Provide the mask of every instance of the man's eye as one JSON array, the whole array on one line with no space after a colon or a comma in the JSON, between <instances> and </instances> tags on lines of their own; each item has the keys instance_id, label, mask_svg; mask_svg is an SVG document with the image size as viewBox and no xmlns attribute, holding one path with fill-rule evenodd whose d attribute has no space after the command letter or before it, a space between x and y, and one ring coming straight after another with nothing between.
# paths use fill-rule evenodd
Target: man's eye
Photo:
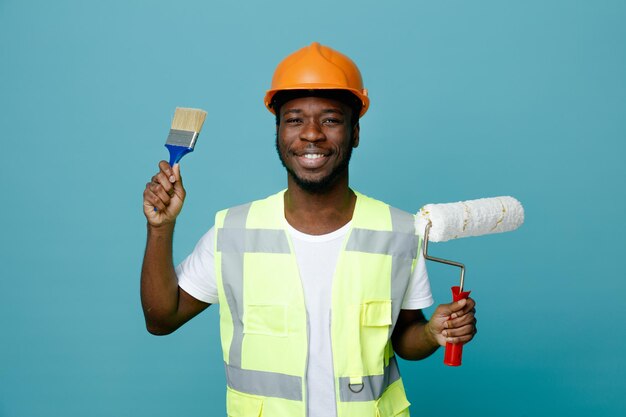
<instances>
[{"instance_id":1,"label":"man's eye","mask_svg":"<svg viewBox=\"0 0 626 417\"><path fill-rule=\"evenodd\" d=\"M297 118L289 118L285 120L285 122L291 124L300 123L301 121L301 119Z\"/></svg>"},{"instance_id":2,"label":"man's eye","mask_svg":"<svg viewBox=\"0 0 626 417\"><path fill-rule=\"evenodd\" d=\"M339 119L333 118L326 118L328 119L324 119L323 123L328 124L339 124L343 122Z\"/></svg>"}]
</instances>

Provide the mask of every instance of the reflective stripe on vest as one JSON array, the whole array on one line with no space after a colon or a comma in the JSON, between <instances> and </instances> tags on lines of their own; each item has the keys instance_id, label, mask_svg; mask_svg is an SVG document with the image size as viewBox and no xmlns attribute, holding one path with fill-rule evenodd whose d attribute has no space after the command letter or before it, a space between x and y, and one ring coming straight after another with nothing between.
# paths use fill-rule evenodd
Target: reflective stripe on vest
<instances>
[{"instance_id":1,"label":"reflective stripe on vest","mask_svg":"<svg viewBox=\"0 0 626 417\"><path fill-rule=\"evenodd\" d=\"M271 372L241 369L232 365L226 364L226 376L228 386L235 390L250 394L268 397L276 397L291 400L302 401L302 393L301 389L302 381L301 377Z\"/></svg>"},{"instance_id":2,"label":"reflective stripe on vest","mask_svg":"<svg viewBox=\"0 0 626 417\"><path fill-rule=\"evenodd\" d=\"M339 377L340 396L340 400L345 402L354 401L372 401L378 399L386 388L394 382L400 379L400 375L399 370L395 356L391 357L383 375L378 375L366 376L362 378L362 386L355 387L351 385L349 377Z\"/></svg>"},{"instance_id":3,"label":"reflective stripe on vest","mask_svg":"<svg viewBox=\"0 0 626 417\"><path fill-rule=\"evenodd\" d=\"M229 209L216 217L216 261L219 256L218 287L220 291L220 311L230 316L231 329L222 330L222 343L225 353L227 383L230 388L243 393L264 397L303 402L306 363L291 369L290 373L275 372L264 369L261 360L252 361L257 369L246 369L244 355L251 354L244 346L246 337L278 341L283 347L295 327L295 333L302 335L302 327L306 327L303 299L301 294L296 296L297 301L285 300L284 305L275 302L250 306L245 299L246 285L250 285L243 277L255 274L245 267L246 263L265 266L275 260L296 275L297 281L284 284L301 290L295 259L288 236L284 228L283 192L267 199ZM358 257L372 255L384 255L382 259L391 258L389 280L390 292L379 299L358 301L353 314L367 326L385 330L384 341L374 359L376 366L369 365L370 375L365 365L345 366L336 358L337 352L333 349L333 360L340 365L335 365L338 401L346 403L377 401L388 386L400 379L397 363L391 349L389 339L398 315L420 242L414 232L413 215L385 206L390 223L387 230L371 229L365 216L359 221L359 206L379 216L381 203L372 206L368 198L358 194L352 227L342 253L354 253ZM252 311L275 314L278 324L267 332L262 317L258 319ZM275 285L280 286L288 280L278 278L283 272L277 264ZM276 219L267 215L270 208L274 208ZM259 204L260 215L254 214L255 204ZM344 268L350 266L352 261L343 260ZM341 310L332 314L344 319ZM331 332L332 339L342 337ZM288 319L295 312L296 321ZM305 358L301 353L295 351L294 355ZM291 355L291 351L284 351L282 355ZM293 363L307 362L301 358ZM341 341L333 340L333 346ZM272 277L263 277L271 282Z\"/></svg>"}]
</instances>

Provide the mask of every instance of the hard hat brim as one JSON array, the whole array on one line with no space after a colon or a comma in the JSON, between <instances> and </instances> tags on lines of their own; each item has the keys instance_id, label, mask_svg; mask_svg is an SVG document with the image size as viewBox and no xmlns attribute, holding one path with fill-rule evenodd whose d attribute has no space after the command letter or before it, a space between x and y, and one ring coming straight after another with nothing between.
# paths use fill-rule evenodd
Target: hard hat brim
<instances>
[{"instance_id":1,"label":"hard hat brim","mask_svg":"<svg viewBox=\"0 0 626 417\"><path fill-rule=\"evenodd\" d=\"M361 101L362 105L359 117L362 117L368 110L370 102L368 95L367 89L360 90L348 88L341 86L325 84L318 84L308 83L306 84L294 85L288 88L271 89L266 92L264 102L266 107L271 113L275 114L275 110L272 106L272 101L275 94L281 91L305 90L344 90L352 93Z\"/></svg>"}]
</instances>

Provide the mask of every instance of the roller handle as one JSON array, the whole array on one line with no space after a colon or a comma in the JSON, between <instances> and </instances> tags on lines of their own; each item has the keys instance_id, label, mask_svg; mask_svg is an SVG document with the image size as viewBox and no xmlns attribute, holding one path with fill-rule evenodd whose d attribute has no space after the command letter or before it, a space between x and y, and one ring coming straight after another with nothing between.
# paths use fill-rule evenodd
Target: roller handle
<instances>
[{"instance_id":1,"label":"roller handle","mask_svg":"<svg viewBox=\"0 0 626 417\"><path fill-rule=\"evenodd\" d=\"M462 361L463 343L456 344L450 343L446 343L445 349L444 360L444 364L448 366L460 366ZM462 299L467 299L471 291L460 291L460 286L453 286L451 289L454 302L458 301Z\"/></svg>"}]
</instances>

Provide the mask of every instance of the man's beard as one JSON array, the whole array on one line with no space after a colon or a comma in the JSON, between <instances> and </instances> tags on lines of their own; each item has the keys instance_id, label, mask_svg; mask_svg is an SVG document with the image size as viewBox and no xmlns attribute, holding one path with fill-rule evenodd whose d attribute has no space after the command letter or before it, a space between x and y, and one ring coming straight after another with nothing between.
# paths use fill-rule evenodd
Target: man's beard
<instances>
[{"instance_id":1,"label":"man's beard","mask_svg":"<svg viewBox=\"0 0 626 417\"><path fill-rule=\"evenodd\" d=\"M308 180L297 176L295 172L287 166L281 152L277 134L275 144L280 161L296 184L305 191L314 194L322 194L329 190L336 180L345 172L347 172L353 149L354 139L352 139L344 156L339 162L339 163L326 177L316 180Z\"/></svg>"}]
</instances>

